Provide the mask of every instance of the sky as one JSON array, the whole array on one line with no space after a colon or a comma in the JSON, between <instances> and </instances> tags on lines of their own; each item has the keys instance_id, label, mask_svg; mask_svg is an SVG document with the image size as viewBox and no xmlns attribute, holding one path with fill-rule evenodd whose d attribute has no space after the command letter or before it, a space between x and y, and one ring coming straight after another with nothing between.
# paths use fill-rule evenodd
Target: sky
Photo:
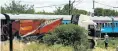
<instances>
[{"instance_id":1,"label":"sky","mask_svg":"<svg viewBox=\"0 0 118 51\"><path fill-rule=\"evenodd\" d=\"M36 12L43 11L43 10L47 12L54 12L52 11L56 10L57 7L63 7L65 3L66 4L67 4L69 0L14 0L17 1L21 1L21 4L25 4L34 5L34 8ZM117 10L118 12L118 8L113 8L113 7L118 7L118 0L95 0L95 1L106 5L100 5L102 4L95 3L95 8L100 7L98 8L112 9ZM74 7L78 9L87 10L85 11L93 12L93 8L92 10L93 6L93 0L75 0L77 2L74 3ZM11 2L13 0L0 0L0 6L4 6L5 2L7 4ZM52 5L57 5L59 6L45 7L43 6L51 6ZM107 5L114 6L112 7L106 6ZM74 1L74 0L70 0L73 1Z\"/></svg>"}]
</instances>

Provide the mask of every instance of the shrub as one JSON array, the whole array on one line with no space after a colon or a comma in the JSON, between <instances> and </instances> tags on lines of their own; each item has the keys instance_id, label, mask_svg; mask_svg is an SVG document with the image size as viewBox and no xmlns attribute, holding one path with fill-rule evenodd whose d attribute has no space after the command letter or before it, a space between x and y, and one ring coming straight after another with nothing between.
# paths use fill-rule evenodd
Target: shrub
<instances>
[{"instance_id":1,"label":"shrub","mask_svg":"<svg viewBox=\"0 0 118 51\"><path fill-rule=\"evenodd\" d=\"M49 45L53 45L55 42L56 40L57 42L57 38L56 34L55 34L51 32L52 33L46 34L43 38L43 42Z\"/></svg>"},{"instance_id":2,"label":"shrub","mask_svg":"<svg viewBox=\"0 0 118 51\"><path fill-rule=\"evenodd\" d=\"M78 51L79 50L80 51L79 47L80 48L85 50L86 49L87 49L88 45L87 41L88 43L87 35L87 31L83 28L77 25L71 24L67 24L69 25L62 25L58 27L52 32L51 32L45 36L43 38L44 43L51 44L56 44L54 43L59 44L61 44L66 46L69 45L74 47L75 51L77 50Z\"/></svg>"}]
</instances>

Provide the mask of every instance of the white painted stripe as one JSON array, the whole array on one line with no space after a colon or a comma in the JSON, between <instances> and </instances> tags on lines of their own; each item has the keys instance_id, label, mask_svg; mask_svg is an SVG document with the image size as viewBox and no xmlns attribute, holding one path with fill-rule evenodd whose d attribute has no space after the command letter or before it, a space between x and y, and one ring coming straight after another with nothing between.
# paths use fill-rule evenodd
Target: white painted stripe
<instances>
[{"instance_id":1,"label":"white painted stripe","mask_svg":"<svg viewBox=\"0 0 118 51\"><path fill-rule=\"evenodd\" d=\"M63 18L63 20L71 20L71 15L46 15L34 14L22 14L16 15L8 14L10 17L10 19L54 19ZM0 14L0 18L1 16L0 20L1 19L5 19L4 15Z\"/></svg>"}]
</instances>

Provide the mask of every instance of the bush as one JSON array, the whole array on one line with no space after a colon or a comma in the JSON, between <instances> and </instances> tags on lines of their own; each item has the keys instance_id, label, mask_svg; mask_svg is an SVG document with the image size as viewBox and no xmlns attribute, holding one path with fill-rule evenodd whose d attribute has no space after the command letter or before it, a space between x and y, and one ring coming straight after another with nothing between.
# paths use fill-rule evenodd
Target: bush
<instances>
[{"instance_id":1,"label":"bush","mask_svg":"<svg viewBox=\"0 0 118 51\"><path fill-rule=\"evenodd\" d=\"M57 42L57 37L55 33L54 35L51 31L51 33L47 34L43 37L43 42L49 45L53 45L55 42L56 40Z\"/></svg>"},{"instance_id":2,"label":"bush","mask_svg":"<svg viewBox=\"0 0 118 51\"><path fill-rule=\"evenodd\" d=\"M51 44L56 44L54 43L59 44L61 44L66 46L69 45L74 47L74 49L76 49L78 51L79 50L80 51L79 47L80 48L85 50L86 49L87 49L88 45L87 41L88 43L87 35L87 31L83 28L77 25L71 24L67 24L69 25L62 25L58 27L52 32L51 32L45 36L43 38L44 43Z\"/></svg>"}]
</instances>

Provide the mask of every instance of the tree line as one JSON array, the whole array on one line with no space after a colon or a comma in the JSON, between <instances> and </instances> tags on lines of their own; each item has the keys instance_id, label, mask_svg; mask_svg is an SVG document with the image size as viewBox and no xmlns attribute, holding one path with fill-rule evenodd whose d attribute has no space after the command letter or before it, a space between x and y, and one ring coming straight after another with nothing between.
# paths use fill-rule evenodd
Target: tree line
<instances>
[{"instance_id":1,"label":"tree line","mask_svg":"<svg viewBox=\"0 0 118 51\"><path fill-rule=\"evenodd\" d=\"M61 10L61 7L59 7L53 12L56 14L64 15L68 15L69 14L69 10L71 15L84 14L86 15L87 13L88 12L84 10L80 10L72 6L74 5L71 4L69 9L69 4L68 4L64 5L64 6Z\"/></svg>"},{"instance_id":2,"label":"tree line","mask_svg":"<svg viewBox=\"0 0 118 51\"><path fill-rule=\"evenodd\" d=\"M97 8L96 8L94 12L94 15L97 16L118 16L118 11L113 10L109 9Z\"/></svg>"},{"instance_id":3,"label":"tree line","mask_svg":"<svg viewBox=\"0 0 118 51\"><path fill-rule=\"evenodd\" d=\"M80 10L74 7L73 4L70 4L70 7L69 4L66 4L62 7L55 8L57 9L55 10L51 13L51 12L42 11L41 13L41 11L37 12L35 12L34 7L34 5L23 4L22 5L20 1L15 2L17 1L13 1L8 5L5 4L5 7L1 7L1 13L5 13L18 14L46 14L55 15L53 14L58 15L69 15L69 10L70 12L70 14L73 15L82 14L87 15L91 12L89 12L85 10ZM95 16L118 16L118 11L113 10L109 9L97 8L95 8L94 13Z\"/></svg>"},{"instance_id":4,"label":"tree line","mask_svg":"<svg viewBox=\"0 0 118 51\"><path fill-rule=\"evenodd\" d=\"M14 1L14 0L9 4L7 5L6 3L4 7L2 5L1 9L1 13L5 13L18 14L30 14L35 13L34 6L34 5L23 4L22 5L20 1Z\"/></svg>"},{"instance_id":5,"label":"tree line","mask_svg":"<svg viewBox=\"0 0 118 51\"><path fill-rule=\"evenodd\" d=\"M35 12L34 7L34 5L23 4L22 5L20 1L15 1L13 0L10 4L6 5L5 3L5 7L1 7L1 13L5 13L18 14L51 14L64 15L68 15L69 13L69 4L65 4L63 8L61 10L61 7L56 8L56 9L53 13L44 11L40 12ZM87 14L87 11L83 10L79 10L73 7L71 3L70 9L71 7L71 14Z\"/></svg>"}]
</instances>

